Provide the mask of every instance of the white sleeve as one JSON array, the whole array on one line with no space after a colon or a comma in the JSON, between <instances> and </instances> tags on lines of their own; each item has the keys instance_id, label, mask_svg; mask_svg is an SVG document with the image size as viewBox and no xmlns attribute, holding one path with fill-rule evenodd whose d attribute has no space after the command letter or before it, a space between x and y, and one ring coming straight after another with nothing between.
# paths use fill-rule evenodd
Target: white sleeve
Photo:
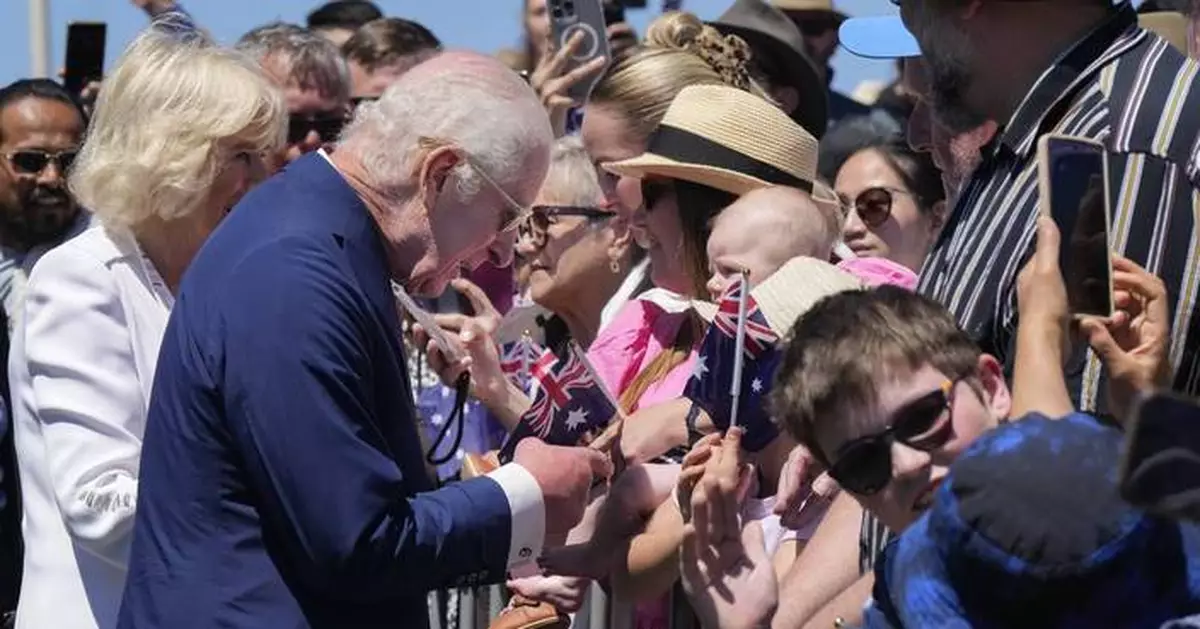
<instances>
[{"instance_id":1,"label":"white sleeve","mask_svg":"<svg viewBox=\"0 0 1200 629\"><path fill-rule=\"evenodd\" d=\"M59 255L44 257L27 284L24 311L24 344L36 417L43 435L46 461L56 500L70 534L82 548L119 567L127 564L137 494L140 451L145 423L145 402L138 374L125 313L110 271L98 260L77 251L59 251Z\"/></svg>"},{"instance_id":2,"label":"white sleeve","mask_svg":"<svg viewBox=\"0 0 1200 629\"><path fill-rule=\"evenodd\" d=\"M542 491L536 479L520 465L509 463L486 475L500 486L508 500L511 514L511 528L508 561L508 570L514 578L533 576L541 573L535 561L540 557L545 540L546 520Z\"/></svg>"}]
</instances>

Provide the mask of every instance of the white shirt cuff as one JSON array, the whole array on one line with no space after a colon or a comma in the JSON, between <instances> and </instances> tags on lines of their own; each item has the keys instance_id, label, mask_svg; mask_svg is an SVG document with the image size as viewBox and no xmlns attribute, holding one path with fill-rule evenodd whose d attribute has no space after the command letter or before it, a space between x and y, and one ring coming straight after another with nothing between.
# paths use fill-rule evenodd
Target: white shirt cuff
<instances>
[{"instance_id":1,"label":"white shirt cuff","mask_svg":"<svg viewBox=\"0 0 1200 629\"><path fill-rule=\"evenodd\" d=\"M512 577L519 578L541 574L536 562L541 555L545 538L546 517L541 488L536 479L519 464L511 463L501 467L486 475L500 486L508 501L511 515L511 532L507 568Z\"/></svg>"}]
</instances>

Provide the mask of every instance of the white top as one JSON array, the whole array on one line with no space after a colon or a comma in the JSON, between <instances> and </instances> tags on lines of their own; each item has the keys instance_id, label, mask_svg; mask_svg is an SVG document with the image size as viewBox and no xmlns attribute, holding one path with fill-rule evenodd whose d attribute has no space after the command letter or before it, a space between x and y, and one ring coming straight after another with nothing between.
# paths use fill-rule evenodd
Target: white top
<instances>
[{"instance_id":1,"label":"white top","mask_svg":"<svg viewBox=\"0 0 1200 629\"><path fill-rule=\"evenodd\" d=\"M137 494L140 451L157 357L172 303L170 293L131 238L96 225L45 254L32 269L27 282L23 313L14 332L9 362L14 434L24 506L22 527L25 539L23 580L16 621L17 628L106 629L115 626L125 580Z\"/></svg>"}]
</instances>

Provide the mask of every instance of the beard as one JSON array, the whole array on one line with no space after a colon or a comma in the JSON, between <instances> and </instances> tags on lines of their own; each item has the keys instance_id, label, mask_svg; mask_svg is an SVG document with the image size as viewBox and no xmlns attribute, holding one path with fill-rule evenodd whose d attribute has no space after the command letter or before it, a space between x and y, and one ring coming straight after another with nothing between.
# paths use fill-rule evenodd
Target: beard
<instances>
[{"instance_id":1,"label":"beard","mask_svg":"<svg viewBox=\"0 0 1200 629\"><path fill-rule=\"evenodd\" d=\"M924 6L916 17L917 27L913 34L918 34L923 57L928 72L929 88L929 102L936 120L954 134L966 132L975 129L987 121L986 117L973 109L967 104L966 95L973 82L973 70L976 53L968 37L945 17L934 16L931 8Z\"/></svg>"},{"instance_id":2,"label":"beard","mask_svg":"<svg viewBox=\"0 0 1200 629\"><path fill-rule=\"evenodd\" d=\"M28 194L20 196L15 205L0 204L0 240L5 246L22 251L27 251L39 245L57 242L70 228L78 215L79 209L74 200L65 189L34 187Z\"/></svg>"}]
</instances>

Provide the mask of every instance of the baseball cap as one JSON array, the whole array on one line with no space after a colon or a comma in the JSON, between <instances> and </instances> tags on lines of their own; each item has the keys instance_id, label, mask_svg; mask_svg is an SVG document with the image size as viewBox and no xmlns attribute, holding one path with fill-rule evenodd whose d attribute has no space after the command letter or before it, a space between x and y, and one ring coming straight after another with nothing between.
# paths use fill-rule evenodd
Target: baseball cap
<instances>
[{"instance_id":1,"label":"baseball cap","mask_svg":"<svg viewBox=\"0 0 1200 629\"><path fill-rule=\"evenodd\" d=\"M854 17L843 22L839 29L839 36L842 46L856 56L874 59L891 59L921 56L921 51L915 38L907 29L898 15L884 16Z\"/></svg>"}]
</instances>

